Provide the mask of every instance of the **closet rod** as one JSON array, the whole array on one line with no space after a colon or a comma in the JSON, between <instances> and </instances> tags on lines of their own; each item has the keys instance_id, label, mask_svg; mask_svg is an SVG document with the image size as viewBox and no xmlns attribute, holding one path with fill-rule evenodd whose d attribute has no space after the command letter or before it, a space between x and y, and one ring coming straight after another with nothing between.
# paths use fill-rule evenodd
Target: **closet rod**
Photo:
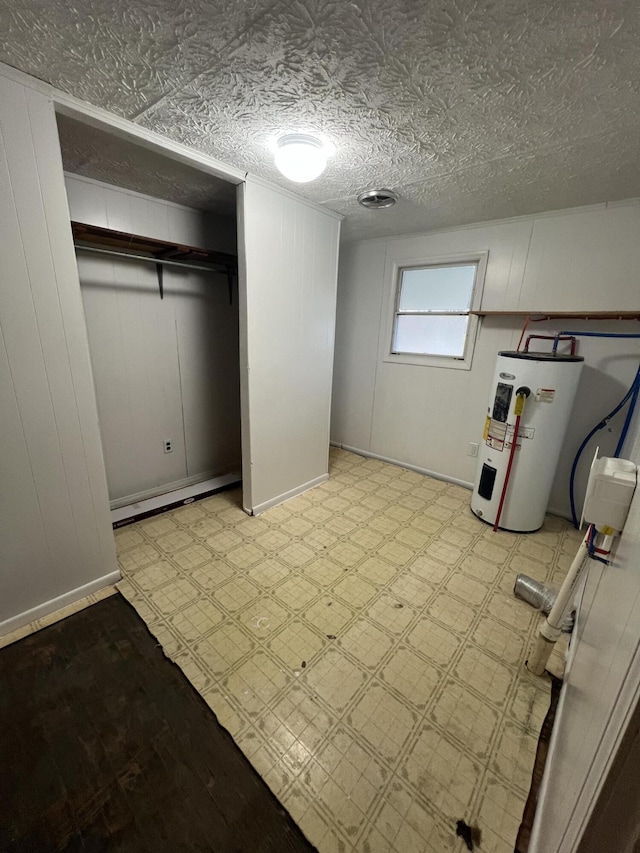
<instances>
[{"instance_id":1,"label":"closet rod","mask_svg":"<svg viewBox=\"0 0 640 853\"><path fill-rule=\"evenodd\" d=\"M174 266L204 271L214 273L223 274L220 270L216 270L210 266L206 266L185 261L186 262L177 261L127 253L115 250L103 249L81 245L74 243L77 252L78 251L113 256L121 258L132 259L150 263L156 265ZM225 272L229 272L230 267L225 265Z\"/></svg>"}]
</instances>

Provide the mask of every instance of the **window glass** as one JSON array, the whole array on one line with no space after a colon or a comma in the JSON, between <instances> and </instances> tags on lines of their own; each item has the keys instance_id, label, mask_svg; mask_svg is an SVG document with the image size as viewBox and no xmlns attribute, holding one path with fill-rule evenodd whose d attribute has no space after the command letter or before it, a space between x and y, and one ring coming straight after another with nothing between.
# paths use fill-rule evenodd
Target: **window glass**
<instances>
[{"instance_id":1,"label":"window glass","mask_svg":"<svg viewBox=\"0 0 640 853\"><path fill-rule=\"evenodd\" d=\"M431 262L426 258L418 260L414 254L410 261L404 251L391 251L387 255L387 267L393 274L387 278L389 313L381 314L379 349L381 360L391 363L466 370L470 369L476 340L488 252L471 252L468 256L460 255L434 257Z\"/></svg>"},{"instance_id":2,"label":"window glass","mask_svg":"<svg viewBox=\"0 0 640 853\"><path fill-rule=\"evenodd\" d=\"M463 358L469 317L464 315L399 314L396 320L393 353L409 353Z\"/></svg>"},{"instance_id":3,"label":"window glass","mask_svg":"<svg viewBox=\"0 0 640 853\"><path fill-rule=\"evenodd\" d=\"M466 312L470 309L477 266L476 264L454 266L437 266L403 270L401 274L400 295L398 306L399 312L432 311Z\"/></svg>"}]
</instances>

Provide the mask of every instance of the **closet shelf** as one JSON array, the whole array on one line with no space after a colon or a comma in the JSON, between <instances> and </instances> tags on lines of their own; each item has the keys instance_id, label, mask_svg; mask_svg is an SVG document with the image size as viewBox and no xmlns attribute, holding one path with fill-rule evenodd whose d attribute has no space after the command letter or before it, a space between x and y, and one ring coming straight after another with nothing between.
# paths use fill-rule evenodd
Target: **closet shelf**
<instances>
[{"instance_id":1,"label":"closet shelf","mask_svg":"<svg viewBox=\"0 0 640 853\"><path fill-rule=\"evenodd\" d=\"M171 266L191 269L214 273L226 272L229 291L229 302L232 298L233 275L237 275L237 256L220 252L123 232L83 223L72 221L71 225L76 251L108 255L155 264L157 273L160 297L164 297L163 282L163 266Z\"/></svg>"},{"instance_id":2,"label":"closet shelf","mask_svg":"<svg viewBox=\"0 0 640 853\"><path fill-rule=\"evenodd\" d=\"M600 319L619 320L640 320L640 311L589 311L569 312L557 311L553 312L537 311L520 311L512 310L501 311L483 310L471 310L470 315L485 316L501 316L530 317L537 320L550 319L575 319L596 320Z\"/></svg>"}]
</instances>

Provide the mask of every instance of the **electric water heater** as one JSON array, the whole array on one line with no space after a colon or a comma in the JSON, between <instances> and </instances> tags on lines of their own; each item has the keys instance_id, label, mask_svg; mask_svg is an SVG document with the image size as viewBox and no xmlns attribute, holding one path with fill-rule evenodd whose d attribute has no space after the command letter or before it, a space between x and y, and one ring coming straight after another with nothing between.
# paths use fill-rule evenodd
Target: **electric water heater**
<instances>
[{"instance_id":1,"label":"electric water heater","mask_svg":"<svg viewBox=\"0 0 640 853\"><path fill-rule=\"evenodd\" d=\"M478 465L471 504L474 514L491 525L513 532L533 532L542 526L562 444L572 409L584 361L581 356L546 353L505 351L498 354L482 442L478 454ZM518 429L517 443L513 446L516 424Z\"/></svg>"}]
</instances>

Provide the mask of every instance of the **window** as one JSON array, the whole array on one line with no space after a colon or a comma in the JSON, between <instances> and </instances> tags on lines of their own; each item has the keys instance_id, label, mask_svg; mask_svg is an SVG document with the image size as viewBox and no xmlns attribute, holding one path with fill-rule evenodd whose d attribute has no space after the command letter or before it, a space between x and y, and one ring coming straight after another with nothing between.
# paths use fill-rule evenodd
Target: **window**
<instances>
[{"instance_id":1,"label":"window","mask_svg":"<svg viewBox=\"0 0 640 853\"><path fill-rule=\"evenodd\" d=\"M463 260L428 263L393 263L394 290L393 314L389 348L384 360L449 367L469 367L478 318L470 315L470 311L479 306L480 287L486 261L486 254Z\"/></svg>"}]
</instances>

